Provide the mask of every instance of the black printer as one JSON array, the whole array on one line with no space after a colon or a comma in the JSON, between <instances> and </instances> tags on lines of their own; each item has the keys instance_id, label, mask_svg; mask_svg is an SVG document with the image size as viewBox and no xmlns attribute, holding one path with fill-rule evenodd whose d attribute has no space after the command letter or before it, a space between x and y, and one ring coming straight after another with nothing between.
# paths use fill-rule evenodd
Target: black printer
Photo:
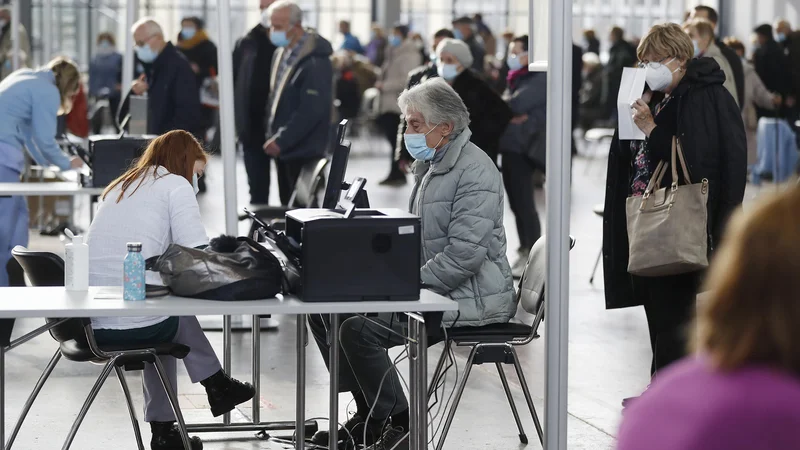
<instances>
[{"instance_id":1,"label":"black printer","mask_svg":"<svg viewBox=\"0 0 800 450\"><path fill-rule=\"evenodd\" d=\"M398 209L358 209L347 211L324 209L300 209L286 212L286 235L300 244L302 256L302 297L304 301L313 302L340 301L402 301L419 300L420 286L421 247L420 218Z\"/></svg>"},{"instance_id":2,"label":"black printer","mask_svg":"<svg viewBox=\"0 0 800 450\"><path fill-rule=\"evenodd\" d=\"M89 137L89 153L91 161L90 165L92 172L91 187L104 187L126 172L133 162L141 156L148 145L157 136L147 135L126 136L118 135L96 135Z\"/></svg>"}]
</instances>

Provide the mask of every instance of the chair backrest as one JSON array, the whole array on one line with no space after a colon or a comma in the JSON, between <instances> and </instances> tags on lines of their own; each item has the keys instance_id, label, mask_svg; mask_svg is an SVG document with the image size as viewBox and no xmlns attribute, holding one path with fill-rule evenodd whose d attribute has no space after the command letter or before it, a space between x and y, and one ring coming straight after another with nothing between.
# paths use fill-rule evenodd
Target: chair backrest
<instances>
[{"instance_id":1,"label":"chair backrest","mask_svg":"<svg viewBox=\"0 0 800 450\"><path fill-rule=\"evenodd\" d=\"M33 286L64 286L65 268L63 259L57 255L47 252L30 251L21 246L17 246L12 249L12 255L22 268ZM50 330L51 336L58 342L73 340L83 341L85 337L84 327L81 319L73 319L65 322L55 327ZM47 322L51 322L61 320L56 318L48 318Z\"/></svg>"},{"instance_id":2,"label":"chair backrest","mask_svg":"<svg viewBox=\"0 0 800 450\"><path fill-rule=\"evenodd\" d=\"M309 161L301 170L296 183L295 188L289 201L289 207L296 208L308 208L319 207L318 191L322 182L323 172L328 163L328 159L324 158Z\"/></svg>"},{"instance_id":3,"label":"chair backrest","mask_svg":"<svg viewBox=\"0 0 800 450\"><path fill-rule=\"evenodd\" d=\"M519 283L518 298L519 302L524 310L531 314L537 314L544 303L545 294L546 266L546 243L545 236L541 236L532 247L529 256L523 275ZM569 250L573 248L576 242L575 238L570 236Z\"/></svg>"}]
</instances>

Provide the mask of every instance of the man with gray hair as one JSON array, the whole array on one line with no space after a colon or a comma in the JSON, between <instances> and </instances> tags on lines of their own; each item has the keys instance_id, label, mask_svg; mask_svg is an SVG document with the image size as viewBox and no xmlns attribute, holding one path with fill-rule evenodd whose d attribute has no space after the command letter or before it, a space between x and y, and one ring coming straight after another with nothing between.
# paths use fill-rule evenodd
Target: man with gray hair
<instances>
[{"instance_id":1,"label":"man with gray hair","mask_svg":"<svg viewBox=\"0 0 800 450\"><path fill-rule=\"evenodd\" d=\"M132 29L136 59L143 65L144 73L132 83L130 94L139 96L147 94L147 134L160 135L173 130L183 130L191 133L202 140L202 120L199 93L195 75L188 60L175 48L171 42L166 41L161 26L151 18L143 18L134 24ZM124 118L129 112L129 95L120 109L119 117Z\"/></svg>"},{"instance_id":2,"label":"man with gray hair","mask_svg":"<svg viewBox=\"0 0 800 450\"><path fill-rule=\"evenodd\" d=\"M331 60L332 50L331 44L312 30L304 29L302 25L302 11L296 3L288 0L278 0L265 11L270 24L270 40L278 48L274 55L270 81L270 95L267 103L266 122L267 141L263 146L264 151L277 160L279 192L282 205L287 205L301 169L306 163L325 154L329 139L333 99L333 72Z\"/></svg>"},{"instance_id":3,"label":"man with gray hair","mask_svg":"<svg viewBox=\"0 0 800 450\"><path fill-rule=\"evenodd\" d=\"M408 151L416 160L412 168L416 183L410 200L411 212L420 216L422 227L422 261L419 278L424 287L459 302L459 311L445 313L442 325L446 327L471 327L508 322L516 313L515 296L509 263L506 257L506 238L503 224L504 196L500 172L485 152L470 142L469 112L458 94L442 78L433 78L403 92L397 102L408 123L404 138ZM340 389L353 391L357 413L344 424L343 436L352 435L357 441L367 434L367 450L408 449L409 416L408 405L398 374L393 368L386 349L405 344L400 336L407 335L407 322L390 313L368 320L359 316L348 317L341 323L340 344L347 364L340 364ZM324 357L329 354L326 318L316 315L308 318L311 329ZM313 441L323 443L328 433L318 433ZM442 338L438 334L429 338L431 345ZM387 328L397 333L387 333Z\"/></svg>"},{"instance_id":4,"label":"man with gray hair","mask_svg":"<svg viewBox=\"0 0 800 450\"><path fill-rule=\"evenodd\" d=\"M13 41L11 31L12 26L11 21L11 10L7 7L0 7L0 81L7 76L14 70L13 63ZM31 54L29 37L25 28L20 22L18 35L19 43L19 58L20 68L29 67L29 60L28 55ZM52 55L45 55L45 59L49 59Z\"/></svg>"}]
</instances>

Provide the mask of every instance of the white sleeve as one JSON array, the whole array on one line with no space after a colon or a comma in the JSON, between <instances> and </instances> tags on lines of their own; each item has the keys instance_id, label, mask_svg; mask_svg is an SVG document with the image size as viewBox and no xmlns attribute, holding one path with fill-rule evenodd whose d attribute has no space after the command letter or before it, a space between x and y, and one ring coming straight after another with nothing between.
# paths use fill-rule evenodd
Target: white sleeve
<instances>
[{"instance_id":1,"label":"white sleeve","mask_svg":"<svg viewBox=\"0 0 800 450\"><path fill-rule=\"evenodd\" d=\"M170 224L172 239L173 243L192 248L208 244L209 240L202 224L198 203L192 187L189 183L182 183L184 184L170 191L169 196L169 204Z\"/></svg>"}]
</instances>

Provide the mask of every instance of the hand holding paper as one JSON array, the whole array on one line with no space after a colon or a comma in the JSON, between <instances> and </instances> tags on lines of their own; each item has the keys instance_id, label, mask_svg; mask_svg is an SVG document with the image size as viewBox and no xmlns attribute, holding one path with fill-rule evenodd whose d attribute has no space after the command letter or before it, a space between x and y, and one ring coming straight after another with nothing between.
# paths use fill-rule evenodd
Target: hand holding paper
<instances>
[{"instance_id":1,"label":"hand holding paper","mask_svg":"<svg viewBox=\"0 0 800 450\"><path fill-rule=\"evenodd\" d=\"M644 91L645 81L645 69L624 68L618 95L618 112L619 140L645 140L645 134L637 125L634 121L632 105L641 98Z\"/></svg>"}]
</instances>

